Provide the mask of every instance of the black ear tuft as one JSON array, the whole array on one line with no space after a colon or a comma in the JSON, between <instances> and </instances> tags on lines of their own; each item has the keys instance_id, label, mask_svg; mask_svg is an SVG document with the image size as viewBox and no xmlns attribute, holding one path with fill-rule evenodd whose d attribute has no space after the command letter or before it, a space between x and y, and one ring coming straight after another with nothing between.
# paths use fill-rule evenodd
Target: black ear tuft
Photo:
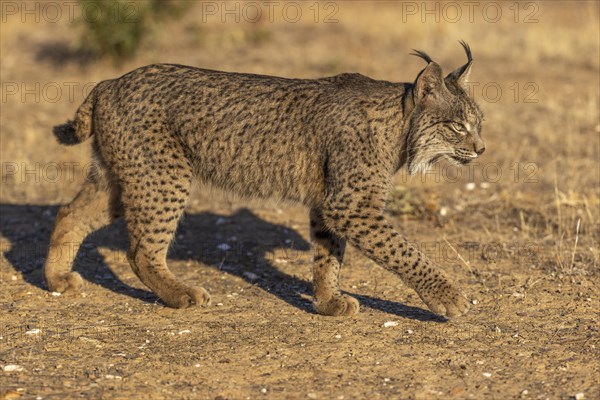
<instances>
[{"instance_id":1,"label":"black ear tuft","mask_svg":"<svg viewBox=\"0 0 600 400\"><path fill-rule=\"evenodd\" d=\"M457 83L464 88L468 87L467 86L468 80L471 70L473 59L470 47L465 41L461 40L459 43L461 44L465 51L467 56L467 63L460 67L454 70L454 71L447 75L446 79Z\"/></svg>"},{"instance_id":2,"label":"black ear tuft","mask_svg":"<svg viewBox=\"0 0 600 400\"><path fill-rule=\"evenodd\" d=\"M473 61L472 55L470 47L464 40L460 40L459 42L463 47L465 51L467 56L468 62L469 63Z\"/></svg>"},{"instance_id":3,"label":"black ear tuft","mask_svg":"<svg viewBox=\"0 0 600 400\"><path fill-rule=\"evenodd\" d=\"M413 49L414 53L410 53L410 55L413 55L419 57L423 59L428 63L432 63L433 61L429 55L422 51Z\"/></svg>"}]
</instances>

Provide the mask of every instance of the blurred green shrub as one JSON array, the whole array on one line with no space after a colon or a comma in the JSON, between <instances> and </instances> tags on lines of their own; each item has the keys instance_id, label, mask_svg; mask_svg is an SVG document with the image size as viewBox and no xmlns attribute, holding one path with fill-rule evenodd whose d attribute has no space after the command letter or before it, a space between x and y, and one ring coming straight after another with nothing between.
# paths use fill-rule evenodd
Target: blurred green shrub
<instances>
[{"instance_id":1,"label":"blurred green shrub","mask_svg":"<svg viewBox=\"0 0 600 400\"><path fill-rule=\"evenodd\" d=\"M156 25L160 21L169 18L178 18L183 15L189 3L182 1L148 0L142 1L105 0L79 0L82 12L79 21L84 27L79 45L80 49L99 58L110 57L116 64L134 56L139 49L144 39Z\"/></svg>"}]
</instances>

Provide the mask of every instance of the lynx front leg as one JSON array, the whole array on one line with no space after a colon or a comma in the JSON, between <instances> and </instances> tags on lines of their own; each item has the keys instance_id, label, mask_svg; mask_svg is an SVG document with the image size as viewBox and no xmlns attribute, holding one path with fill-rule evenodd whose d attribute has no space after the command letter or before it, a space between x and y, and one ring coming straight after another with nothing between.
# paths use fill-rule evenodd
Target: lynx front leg
<instances>
[{"instance_id":1,"label":"lynx front leg","mask_svg":"<svg viewBox=\"0 0 600 400\"><path fill-rule=\"evenodd\" d=\"M452 317L466 313L469 307L469 303L464 294L451 284L441 271L436 268L428 258L403 238L395 231L391 224L387 222L378 204L382 204L383 197L377 195L378 189L372 187L361 191L363 195L355 192L350 196L340 196L341 202L335 199L329 202L328 206L323 211L324 221L333 231L346 238L367 256L376 262L399 275L405 283L414 289L431 310L438 314Z\"/></svg>"},{"instance_id":2,"label":"lynx front leg","mask_svg":"<svg viewBox=\"0 0 600 400\"><path fill-rule=\"evenodd\" d=\"M339 288L339 275L345 248L345 240L341 238L326 228L323 222L321 212L313 209L310 213L310 226L311 238L314 249L313 279L314 301L315 309L321 314L334 316L343 315L353 315L359 312L359 303L355 298L342 294Z\"/></svg>"}]
</instances>

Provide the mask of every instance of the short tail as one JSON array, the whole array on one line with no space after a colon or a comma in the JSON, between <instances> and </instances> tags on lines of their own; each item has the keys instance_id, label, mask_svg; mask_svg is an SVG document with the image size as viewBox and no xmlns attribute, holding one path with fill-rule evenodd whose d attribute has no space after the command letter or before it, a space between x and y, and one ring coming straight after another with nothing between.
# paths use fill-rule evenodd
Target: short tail
<instances>
[{"instance_id":1,"label":"short tail","mask_svg":"<svg viewBox=\"0 0 600 400\"><path fill-rule=\"evenodd\" d=\"M77 144L88 138L79 136L76 129L74 121L69 120L64 124L58 125L53 128L53 132L59 143L65 145L72 145Z\"/></svg>"},{"instance_id":2,"label":"short tail","mask_svg":"<svg viewBox=\"0 0 600 400\"><path fill-rule=\"evenodd\" d=\"M59 143L66 145L74 145L82 142L90 138L93 133L92 126L92 118L94 106L99 92L106 81L102 81L92 90L76 112L74 120L69 120L64 124L58 125L53 128L53 132Z\"/></svg>"}]
</instances>

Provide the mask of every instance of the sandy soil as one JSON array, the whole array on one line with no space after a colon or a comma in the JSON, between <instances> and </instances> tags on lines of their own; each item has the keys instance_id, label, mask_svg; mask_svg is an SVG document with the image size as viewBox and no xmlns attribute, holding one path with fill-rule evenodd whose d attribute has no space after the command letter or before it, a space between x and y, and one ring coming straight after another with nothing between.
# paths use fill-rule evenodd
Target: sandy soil
<instances>
[{"instance_id":1,"label":"sandy soil","mask_svg":"<svg viewBox=\"0 0 600 400\"><path fill-rule=\"evenodd\" d=\"M370 398L449 399L600 399L598 288L600 226L599 197L600 159L598 3L519 3L516 17L507 2L497 23L485 19L478 7L470 23L464 3L460 21L452 23L440 4L441 21L404 8L409 3L337 3L321 3L317 24L308 3L302 3L303 17L295 24L279 16L254 23L204 15L201 3L193 5L181 20L159 23L137 57L117 67L107 60L85 62L72 49L80 30L63 17L56 22L4 12L1 28L2 109L0 119L2 174L0 201L0 399L37 398L340 399ZM87 280L84 294L56 296L45 289L41 273L57 208L76 194L88 162L89 144L67 149L57 146L50 133L51 127L72 115L90 84L152 62L175 62L211 68L311 78L353 70L382 80L413 81L423 62L407 55L412 48L425 49L448 70L465 61L457 40L466 39L475 52L474 93L486 115L484 133L488 149L479 164L459 170L442 164L423 177L399 175L387 210L393 223L447 271L474 300L470 314L448 321L429 312L416 295L393 275L349 248L342 273L342 289L361 300L361 314L348 319L318 316L311 310L310 249L306 210L298 206L246 200L197 189L169 255L171 269L189 284L204 286L213 296L213 306L205 309L176 310L164 307L135 277L125 259L127 236L121 221L87 238L74 266ZM324 17L334 10L337 22L325 23Z\"/></svg>"}]
</instances>

